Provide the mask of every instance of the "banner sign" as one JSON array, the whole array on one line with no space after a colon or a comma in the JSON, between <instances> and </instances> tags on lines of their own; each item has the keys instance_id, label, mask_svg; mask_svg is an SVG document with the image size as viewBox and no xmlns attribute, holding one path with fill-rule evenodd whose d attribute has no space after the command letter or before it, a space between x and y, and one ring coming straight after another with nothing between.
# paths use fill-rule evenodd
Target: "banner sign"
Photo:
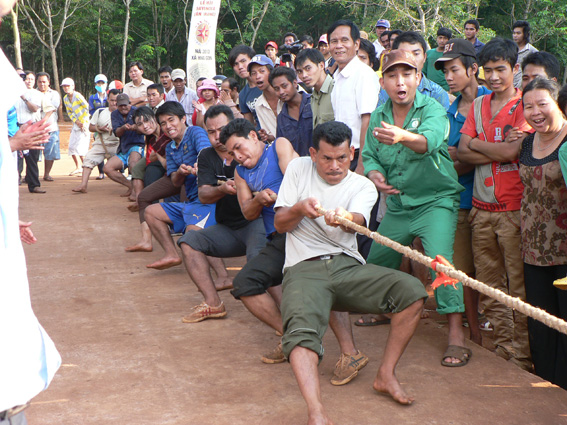
<instances>
[{"instance_id":1,"label":"banner sign","mask_svg":"<svg viewBox=\"0 0 567 425\"><path fill-rule=\"evenodd\" d=\"M217 23L221 2L221 0L193 0L193 6L188 40L187 63L187 83L190 88L195 89L196 81L201 77L211 78L216 75L215 52Z\"/></svg>"}]
</instances>

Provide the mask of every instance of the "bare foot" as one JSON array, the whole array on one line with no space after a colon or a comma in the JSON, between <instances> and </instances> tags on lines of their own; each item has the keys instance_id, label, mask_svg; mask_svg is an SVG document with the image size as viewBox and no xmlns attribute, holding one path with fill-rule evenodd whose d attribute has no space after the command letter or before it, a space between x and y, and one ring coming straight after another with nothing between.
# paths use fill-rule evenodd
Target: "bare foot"
<instances>
[{"instance_id":1,"label":"bare foot","mask_svg":"<svg viewBox=\"0 0 567 425\"><path fill-rule=\"evenodd\" d=\"M234 288L233 287L233 278L228 276L226 277L218 278L214 279L214 281L215 287L217 291L221 291Z\"/></svg>"},{"instance_id":2,"label":"bare foot","mask_svg":"<svg viewBox=\"0 0 567 425\"><path fill-rule=\"evenodd\" d=\"M383 374L380 369L372 387L378 392L389 395L397 402L404 405L408 405L413 404L414 398L408 396L402 388L399 382L394 374L389 375Z\"/></svg>"},{"instance_id":3,"label":"bare foot","mask_svg":"<svg viewBox=\"0 0 567 425\"><path fill-rule=\"evenodd\" d=\"M179 257L164 257L164 258L146 266L148 268L152 268L160 270L162 270L175 266L179 265L183 262L182 261Z\"/></svg>"},{"instance_id":4,"label":"bare foot","mask_svg":"<svg viewBox=\"0 0 567 425\"><path fill-rule=\"evenodd\" d=\"M132 246L126 247L125 250L127 252L152 252L153 248L152 243L147 243L141 242L137 244Z\"/></svg>"},{"instance_id":5,"label":"bare foot","mask_svg":"<svg viewBox=\"0 0 567 425\"><path fill-rule=\"evenodd\" d=\"M130 189L125 193L120 195L120 197L130 197L130 196L132 192L132 190Z\"/></svg>"},{"instance_id":6,"label":"bare foot","mask_svg":"<svg viewBox=\"0 0 567 425\"><path fill-rule=\"evenodd\" d=\"M136 212L140 209L138 204L136 203L130 205L129 206L128 204L127 209L132 212Z\"/></svg>"},{"instance_id":7,"label":"bare foot","mask_svg":"<svg viewBox=\"0 0 567 425\"><path fill-rule=\"evenodd\" d=\"M74 192L77 193L87 193L87 189L83 186L81 185L71 190Z\"/></svg>"},{"instance_id":8,"label":"bare foot","mask_svg":"<svg viewBox=\"0 0 567 425\"><path fill-rule=\"evenodd\" d=\"M426 319L430 317L429 312L426 311L424 307L421 312L421 314L420 318L422 319Z\"/></svg>"},{"instance_id":9,"label":"bare foot","mask_svg":"<svg viewBox=\"0 0 567 425\"><path fill-rule=\"evenodd\" d=\"M309 413L308 416L308 425L334 425L334 424L331 420L326 414L325 412L321 411L322 412L317 412Z\"/></svg>"},{"instance_id":10,"label":"bare foot","mask_svg":"<svg viewBox=\"0 0 567 425\"><path fill-rule=\"evenodd\" d=\"M128 200L132 202L136 202L137 201L137 197L132 193L131 193L128 198Z\"/></svg>"}]
</instances>

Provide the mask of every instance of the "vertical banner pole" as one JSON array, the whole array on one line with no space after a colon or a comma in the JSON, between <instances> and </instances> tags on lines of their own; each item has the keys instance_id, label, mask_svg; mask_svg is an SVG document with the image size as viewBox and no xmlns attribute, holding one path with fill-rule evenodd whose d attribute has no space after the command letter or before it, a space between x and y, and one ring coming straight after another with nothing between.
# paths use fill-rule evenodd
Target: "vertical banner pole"
<instances>
[{"instance_id":1,"label":"vertical banner pole","mask_svg":"<svg viewBox=\"0 0 567 425\"><path fill-rule=\"evenodd\" d=\"M192 12L188 42L187 59L187 83L189 88L196 89L196 81L201 77L211 78L216 75L215 52L217 23L221 2L221 0L194 0Z\"/></svg>"}]
</instances>

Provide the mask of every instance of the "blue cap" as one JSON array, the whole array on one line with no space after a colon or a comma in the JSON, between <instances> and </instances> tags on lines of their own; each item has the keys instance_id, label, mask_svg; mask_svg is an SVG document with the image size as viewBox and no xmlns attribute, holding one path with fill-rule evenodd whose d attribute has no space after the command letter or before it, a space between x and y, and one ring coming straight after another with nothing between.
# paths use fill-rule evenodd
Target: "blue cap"
<instances>
[{"instance_id":1,"label":"blue cap","mask_svg":"<svg viewBox=\"0 0 567 425\"><path fill-rule=\"evenodd\" d=\"M270 58L265 55L259 54L261 55L258 55L254 56L248 65L248 70L250 73L251 66L254 64L258 64L264 66L269 65L273 68L274 67L274 63L273 62Z\"/></svg>"},{"instance_id":2,"label":"blue cap","mask_svg":"<svg viewBox=\"0 0 567 425\"><path fill-rule=\"evenodd\" d=\"M390 24L388 20L383 19L379 19L376 23L375 27L384 27L389 29L390 28Z\"/></svg>"}]
</instances>

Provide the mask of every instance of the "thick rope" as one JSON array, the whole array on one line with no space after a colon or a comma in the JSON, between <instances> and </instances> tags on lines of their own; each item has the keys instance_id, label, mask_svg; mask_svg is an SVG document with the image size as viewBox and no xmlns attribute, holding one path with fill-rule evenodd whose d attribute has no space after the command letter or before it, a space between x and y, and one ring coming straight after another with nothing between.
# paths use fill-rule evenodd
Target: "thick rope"
<instances>
[{"instance_id":1,"label":"thick rope","mask_svg":"<svg viewBox=\"0 0 567 425\"><path fill-rule=\"evenodd\" d=\"M445 274L450 277L457 279L465 285L498 301L510 308L512 308L527 316L539 321L560 332L567 335L567 322L550 314L542 309L532 306L518 298L512 297L497 289L491 287L470 277L463 272L441 264L436 264L436 270ZM390 248L432 269L433 259L428 257L413 249L403 245L344 218L336 215L335 220L342 225L368 237L380 244ZM328 211L320 207L316 210L323 215Z\"/></svg>"}]
</instances>

